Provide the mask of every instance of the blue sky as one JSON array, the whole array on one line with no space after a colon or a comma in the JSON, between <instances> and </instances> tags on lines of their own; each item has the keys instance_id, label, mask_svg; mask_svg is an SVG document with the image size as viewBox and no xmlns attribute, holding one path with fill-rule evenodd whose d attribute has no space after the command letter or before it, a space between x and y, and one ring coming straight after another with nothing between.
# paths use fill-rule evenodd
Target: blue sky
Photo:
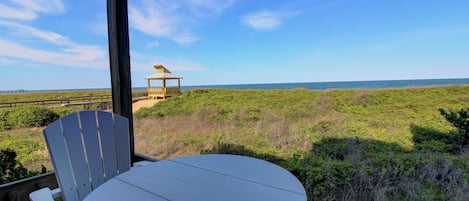
<instances>
[{"instance_id":1,"label":"blue sky","mask_svg":"<svg viewBox=\"0 0 469 201\"><path fill-rule=\"evenodd\" d=\"M441 78L469 78L469 0L459 0L274 0L129 0L129 22L133 87L146 87L144 78L154 73L153 64L161 63L174 73L184 77L182 85L204 85L260 83L307 82ZM0 90L25 89L45 89L108 88L110 84L105 0L0 0Z\"/></svg>"}]
</instances>

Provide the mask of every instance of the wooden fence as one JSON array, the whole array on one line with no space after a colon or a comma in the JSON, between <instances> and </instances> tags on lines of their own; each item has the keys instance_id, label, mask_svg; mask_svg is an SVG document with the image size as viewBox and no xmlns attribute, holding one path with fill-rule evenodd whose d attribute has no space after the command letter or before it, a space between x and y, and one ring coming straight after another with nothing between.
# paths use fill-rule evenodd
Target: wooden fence
<instances>
[{"instance_id":1,"label":"wooden fence","mask_svg":"<svg viewBox=\"0 0 469 201\"><path fill-rule=\"evenodd\" d=\"M25 101L5 102L0 102L0 108L14 108L24 106L41 106L53 108L64 107L83 106L84 109L90 109L94 105L103 109L110 108L112 104L112 95L95 95L93 96L82 96L66 97L58 99L38 100ZM140 96L133 98L133 102L147 98L146 93L143 97L139 94Z\"/></svg>"}]
</instances>

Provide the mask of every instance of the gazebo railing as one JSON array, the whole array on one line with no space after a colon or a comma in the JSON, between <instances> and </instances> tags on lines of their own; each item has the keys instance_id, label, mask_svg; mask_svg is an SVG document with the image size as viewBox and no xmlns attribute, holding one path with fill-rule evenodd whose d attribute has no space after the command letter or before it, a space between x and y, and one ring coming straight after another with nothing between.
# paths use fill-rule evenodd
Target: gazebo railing
<instances>
[{"instance_id":1,"label":"gazebo railing","mask_svg":"<svg viewBox=\"0 0 469 201\"><path fill-rule=\"evenodd\" d=\"M152 88L148 89L148 96L151 97L164 97L180 95L180 88L178 87L167 87L165 88Z\"/></svg>"}]
</instances>

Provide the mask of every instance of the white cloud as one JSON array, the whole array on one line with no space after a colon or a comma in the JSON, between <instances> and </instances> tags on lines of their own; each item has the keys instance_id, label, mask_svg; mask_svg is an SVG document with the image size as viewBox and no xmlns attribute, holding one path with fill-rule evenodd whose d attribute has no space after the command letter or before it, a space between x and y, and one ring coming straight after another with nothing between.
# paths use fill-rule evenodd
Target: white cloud
<instances>
[{"instance_id":1,"label":"white cloud","mask_svg":"<svg viewBox=\"0 0 469 201\"><path fill-rule=\"evenodd\" d=\"M286 19L293 17L301 13L299 12L301 11L291 12L286 12L264 11L259 11L259 12L248 14L243 16L242 19L242 23L258 31L270 31L275 29L281 25Z\"/></svg>"},{"instance_id":2,"label":"white cloud","mask_svg":"<svg viewBox=\"0 0 469 201\"><path fill-rule=\"evenodd\" d=\"M1 10L0 14L0 18L8 18L22 20L32 20L37 18L37 14L35 12L31 11L24 10L13 8L11 7L0 3L0 10Z\"/></svg>"},{"instance_id":3,"label":"white cloud","mask_svg":"<svg viewBox=\"0 0 469 201\"><path fill-rule=\"evenodd\" d=\"M219 14L224 10L232 5L237 1L233 0L225 0L227 1L219 0L188 0L189 3L187 5L189 6L193 13L203 17L207 15L217 15Z\"/></svg>"},{"instance_id":4,"label":"white cloud","mask_svg":"<svg viewBox=\"0 0 469 201\"><path fill-rule=\"evenodd\" d=\"M57 14L65 12L65 7L61 0L8 0L0 2L0 64L7 64L5 66L17 63L23 65L36 66L44 64L49 65L54 65L62 67L92 68L99 69L107 69L109 65L107 48L96 45L79 44L73 41L66 36L59 33L31 26L29 22L38 19L40 15L47 14Z\"/></svg>"},{"instance_id":5,"label":"white cloud","mask_svg":"<svg viewBox=\"0 0 469 201\"><path fill-rule=\"evenodd\" d=\"M169 67L172 69L179 71L205 71L206 69L204 66L199 63L194 61L186 60L175 60L173 61L167 61Z\"/></svg>"},{"instance_id":6,"label":"white cloud","mask_svg":"<svg viewBox=\"0 0 469 201\"><path fill-rule=\"evenodd\" d=\"M0 64L11 64L16 63L14 61L9 59L0 57Z\"/></svg>"},{"instance_id":7,"label":"white cloud","mask_svg":"<svg viewBox=\"0 0 469 201\"><path fill-rule=\"evenodd\" d=\"M87 62L96 63L104 63L108 59L106 50L99 46L87 45L78 45L76 44L62 50L64 54L67 54L74 55L75 59L74 60ZM101 68L101 66L88 66L90 67ZM102 67L108 67L108 65L104 66Z\"/></svg>"},{"instance_id":8,"label":"white cloud","mask_svg":"<svg viewBox=\"0 0 469 201\"><path fill-rule=\"evenodd\" d=\"M50 14L57 13L61 13L65 11L65 7L61 0L11 0L8 2L0 3L0 18L6 18L20 20L33 20L37 18L39 13L46 13Z\"/></svg>"},{"instance_id":9,"label":"white cloud","mask_svg":"<svg viewBox=\"0 0 469 201\"><path fill-rule=\"evenodd\" d=\"M211 17L215 17L221 13L225 9L233 4L236 0L203 0L165 1L166 0L159 1L144 0L140 1L132 1L129 7L129 15L130 27L140 31L148 35L158 38L168 38L180 44L187 44L195 42L199 40L192 30L196 25L203 22Z\"/></svg>"},{"instance_id":10,"label":"white cloud","mask_svg":"<svg viewBox=\"0 0 469 201\"><path fill-rule=\"evenodd\" d=\"M184 34L174 37L173 40L180 44L184 44L182 45L189 44L195 42L199 40L197 37L193 36L189 33L185 34Z\"/></svg>"},{"instance_id":11,"label":"white cloud","mask_svg":"<svg viewBox=\"0 0 469 201\"><path fill-rule=\"evenodd\" d=\"M379 36L382 38L376 42L367 45L364 49L364 51L371 52L385 51L390 50L404 46L407 46L413 42L418 41L426 40L434 38L447 37L452 37L460 35L465 35L469 34L469 26L465 25L454 25L450 26L444 26L430 27L422 29L413 30L390 33Z\"/></svg>"},{"instance_id":12,"label":"white cloud","mask_svg":"<svg viewBox=\"0 0 469 201\"><path fill-rule=\"evenodd\" d=\"M106 53L102 48L95 46L88 46L74 45L70 47L66 48L61 51L51 51L36 49L29 47L24 46L13 42L2 39L0 39L0 56L6 57L10 57L18 59L23 59L38 62L53 64L63 66L79 67L96 68L108 68Z\"/></svg>"},{"instance_id":13,"label":"white cloud","mask_svg":"<svg viewBox=\"0 0 469 201\"><path fill-rule=\"evenodd\" d=\"M54 44L62 45L71 44L71 43L68 38L59 34L53 32L41 30L36 28L18 23L0 20L0 26L2 26L8 28L17 36L40 39L41 41L45 41Z\"/></svg>"},{"instance_id":14,"label":"white cloud","mask_svg":"<svg viewBox=\"0 0 469 201\"><path fill-rule=\"evenodd\" d=\"M199 62L183 59L170 59L166 58L164 59L155 59L155 61L144 61L136 60L132 59L132 66L131 64L132 70L153 72L154 70L152 66L157 63L160 63L167 67L170 71L205 71L206 69Z\"/></svg>"},{"instance_id":15,"label":"white cloud","mask_svg":"<svg viewBox=\"0 0 469 201\"><path fill-rule=\"evenodd\" d=\"M204 71L207 69L198 62L193 60L177 58L159 57L151 56L143 54L133 51L131 51L131 66L132 70L141 71L148 71L149 73L153 72L153 65L157 63L163 64L165 66L171 71Z\"/></svg>"},{"instance_id":16,"label":"white cloud","mask_svg":"<svg viewBox=\"0 0 469 201\"><path fill-rule=\"evenodd\" d=\"M281 23L280 17L274 13L265 11L257 13L247 15L243 17L243 23L257 30L263 31L264 30L272 30L279 26Z\"/></svg>"},{"instance_id":17,"label":"white cloud","mask_svg":"<svg viewBox=\"0 0 469 201\"><path fill-rule=\"evenodd\" d=\"M134 28L141 31L146 34L153 36L159 37L164 36L170 36L174 29L177 25L178 21L178 17L170 15L170 11L172 6L165 7L155 2L142 1L146 4L139 7L129 6L129 15L130 25ZM155 12L155 10L159 11L161 12Z\"/></svg>"},{"instance_id":18,"label":"white cloud","mask_svg":"<svg viewBox=\"0 0 469 201\"><path fill-rule=\"evenodd\" d=\"M154 41L150 43L149 43L148 47L153 48L157 47L161 44L160 43L159 41Z\"/></svg>"},{"instance_id":19,"label":"white cloud","mask_svg":"<svg viewBox=\"0 0 469 201\"><path fill-rule=\"evenodd\" d=\"M108 32L107 15L105 14L101 14L97 16L97 20L88 26L87 29L94 33L99 35L102 36L108 36Z\"/></svg>"},{"instance_id":20,"label":"white cloud","mask_svg":"<svg viewBox=\"0 0 469 201\"><path fill-rule=\"evenodd\" d=\"M65 7L61 0L11 0L17 4L21 5L24 9L29 10L46 13L61 13L65 11Z\"/></svg>"},{"instance_id":21,"label":"white cloud","mask_svg":"<svg viewBox=\"0 0 469 201\"><path fill-rule=\"evenodd\" d=\"M100 46L78 44L72 41L68 38L60 34L54 32L38 29L33 27L18 23L0 20L0 27L6 27L18 38L24 38L33 39L43 43L47 43L53 45L54 51L45 50L36 48L15 42L0 38L0 56L8 57L58 65L65 66L96 68L100 68L107 67L107 52Z\"/></svg>"},{"instance_id":22,"label":"white cloud","mask_svg":"<svg viewBox=\"0 0 469 201\"><path fill-rule=\"evenodd\" d=\"M94 24L89 26L88 29L94 33L102 36L108 36L108 28L107 23L96 23Z\"/></svg>"}]
</instances>

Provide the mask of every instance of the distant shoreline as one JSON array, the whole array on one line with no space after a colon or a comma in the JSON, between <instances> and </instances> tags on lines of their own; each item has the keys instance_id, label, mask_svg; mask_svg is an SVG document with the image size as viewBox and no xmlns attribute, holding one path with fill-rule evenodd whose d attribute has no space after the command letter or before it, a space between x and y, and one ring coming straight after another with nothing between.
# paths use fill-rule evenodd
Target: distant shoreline
<instances>
[{"instance_id":1,"label":"distant shoreline","mask_svg":"<svg viewBox=\"0 0 469 201\"><path fill-rule=\"evenodd\" d=\"M469 84L469 78L456 78L452 79L426 79L404 80L386 80L364 81L346 81L324 82L309 82L287 83L269 83L247 84L233 84L211 85L202 85L180 86L183 92L191 89L200 88L217 88L240 89L287 89L302 88L314 90L343 89L375 89L396 88L419 87L435 86L454 85L465 85ZM89 88L87 89L60 89L38 90L28 90L24 89L12 90L0 90L0 94L18 94L23 93L46 92L56 92L67 91L104 90L102 91L112 90L109 88ZM146 90L146 87L133 87L133 90Z\"/></svg>"}]
</instances>

